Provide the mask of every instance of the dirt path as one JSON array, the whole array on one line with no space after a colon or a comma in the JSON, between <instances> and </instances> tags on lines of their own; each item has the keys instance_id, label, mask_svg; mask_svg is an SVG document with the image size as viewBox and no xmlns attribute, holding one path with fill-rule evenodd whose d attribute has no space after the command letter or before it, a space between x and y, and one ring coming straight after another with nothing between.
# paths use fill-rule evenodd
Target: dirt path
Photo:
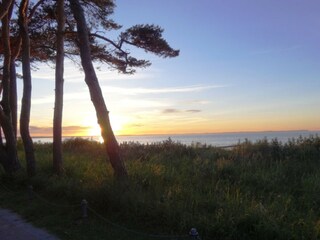
<instances>
[{"instance_id":1,"label":"dirt path","mask_svg":"<svg viewBox=\"0 0 320 240\"><path fill-rule=\"evenodd\" d=\"M21 217L14 213L8 210L4 209L0 209L0 239L3 240L59 240L58 238L54 236L49 234L45 231L41 229L35 227L30 224L25 222Z\"/></svg>"}]
</instances>

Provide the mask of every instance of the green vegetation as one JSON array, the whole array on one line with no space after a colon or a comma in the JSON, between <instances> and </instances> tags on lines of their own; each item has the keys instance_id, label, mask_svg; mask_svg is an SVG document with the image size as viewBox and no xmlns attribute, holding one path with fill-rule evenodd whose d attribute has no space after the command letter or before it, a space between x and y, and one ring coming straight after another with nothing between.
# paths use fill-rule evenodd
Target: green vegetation
<instances>
[{"instance_id":1,"label":"green vegetation","mask_svg":"<svg viewBox=\"0 0 320 240\"><path fill-rule=\"evenodd\" d=\"M2 172L0 190L0 206L13 209L37 225L46 228L55 233L62 239L158 239L141 235L110 224L101 218L102 216L126 228L147 234L186 235L191 227L197 228L202 239L320 239L320 136L290 140L286 145L274 140L270 142L262 140L254 144L248 141L229 150L199 145L187 146L168 140L160 144L142 145L135 143L126 143L121 145L121 151L129 173L128 181L118 182L114 180L111 167L105 158L103 145L96 142L79 139L64 141L64 174L61 178L52 174L52 144L35 144L38 163L38 174L30 180L23 170L13 179L8 179ZM81 220L81 206L66 206L80 203L85 197L90 207L99 213L100 217L89 211L87 221ZM58 206L50 204L36 196L32 201L28 200L27 188L29 184L33 184L34 192ZM23 158L23 149L19 143L19 156Z\"/></svg>"}]
</instances>

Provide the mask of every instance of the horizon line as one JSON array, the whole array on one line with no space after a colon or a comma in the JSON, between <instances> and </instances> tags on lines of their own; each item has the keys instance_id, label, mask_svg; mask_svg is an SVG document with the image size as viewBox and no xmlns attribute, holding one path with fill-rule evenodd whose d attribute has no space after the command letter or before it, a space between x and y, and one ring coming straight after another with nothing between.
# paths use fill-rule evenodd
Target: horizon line
<instances>
[{"instance_id":1,"label":"horizon line","mask_svg":"<svg viewBox=\"0 0 320 240\"><path fill-rule=\"evenodd\" d=\"M169 135L198 135L219 134L228 134L249 133L261 133L282 132L320 132L320 129L316 130L298 129L300 130L273 130L253 131L244 131L216 132L211 132L201 133L197 132L191 133L156 133L136 134L115 134L116 137L135 136L159 136L164 135L162 136ZM101 137L101 135L63 135L62 137L64 138L69 137L73 138L80 137L85 137L90 138L97 137ZM33 138L53 138L53 135L48 135L32 136L32 133L31 136ZM22 138L19 134L17 138Z\"/></svg>"}]
</instances>

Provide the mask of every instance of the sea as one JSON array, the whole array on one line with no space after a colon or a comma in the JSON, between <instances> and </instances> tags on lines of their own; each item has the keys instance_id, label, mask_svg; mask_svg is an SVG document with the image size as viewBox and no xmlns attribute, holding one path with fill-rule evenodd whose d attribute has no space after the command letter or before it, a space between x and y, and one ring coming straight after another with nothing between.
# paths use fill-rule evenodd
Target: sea
<instances>
[{"instance_id":1,"label":"sea","mask_svg":"<svg viewBox=\"0 0 320 240\"><path fill-rule=\"evenodd\" d=\"M205 145L218 146L220 147L233 145L239 143L246 141L256 142L260 140L266 139L268 141L275 139L283 143L285 143L292 139L303 138L313 136L320 136L320 131L306 131L276 131L254 132L246 132L224 133L191 134L172 134L150 135L134 135L126 136L122 135L116 137L119 143L130 142L134 142L144 144L149 144L162 142L170 139L175 142L177 142L188 145L198 145L196 144ZM50 137L33 137L34 142L49 143L54 140ZM95 141L101 141L101 137L97 136L87 136L82 138ZM64 137L63 140L71 139L76 137Z\"/></svg>"}]
</instances>

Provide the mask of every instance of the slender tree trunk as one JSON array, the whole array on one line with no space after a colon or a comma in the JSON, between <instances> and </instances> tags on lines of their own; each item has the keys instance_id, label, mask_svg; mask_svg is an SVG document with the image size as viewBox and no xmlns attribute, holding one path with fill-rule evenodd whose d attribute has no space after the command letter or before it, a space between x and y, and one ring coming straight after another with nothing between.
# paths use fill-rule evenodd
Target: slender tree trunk
<instances>
[{"instance_id":1,"label":"slender tree trunk","mask_svg":"<svg viewBox=\"0 0 320 240\"><path fill-rule=\"evenodd\" d=\"M11 119L10 98L9 99L10 91L10 75L11 53L10 45L9 24L9 17L12 13L6 13L2 18L2 39L4 51L4 62L3 66L2 87L2 99L0 109L0 125L2 128L6 141L5 146L0 146L0 162L3 166L7 174L11 175L15 171L20 168L20 164L17 156L16 139L14 135L14 132ZM6 1L3 1L3 5ZM10 10L12 10L12 5Z\"/></svg>"},{"instance_id":2,"label":"slender tree trunk","mask_svg":"<svg viewBox=\"0 0 320 240\"><path fill-rule=\"evenodd\" d=\"M29 132L29 128L31 105L31 97L32 85L31 80L30 57L30 42L28 34L28 28L26 12L29 4L28 0L22 0L20 5L19 14L19 21L20 31L22 39L22 61L23 83L23 92L21 108L20 123L20 133L23 141L27 166L27 172L29 176L35 175L35 160L33 142Z\"/></svg>"},{"instance_id":3,"label":"slender tree trunk","mask_svg":"<svg viewBox=\"0 0 320 240\"><path fill-rule=\"evenodd\" d=\"M11 63L10 66L10 106L11 110L12 122L13 127L15 136L17 139L17 135L18 115L18 108L17 89L17 80L16 67L15 62L20 52L21 48L21 43L22 41L20 36L19 36L15 43L11 46L14 46L14 49L12 49Z\"/></svg>"},{"instance_id":4,"label":"slender tree trunk","mask_svg":"<svg viewBox=\"0 0 320 240\"><path fill-rule=\"evenodd\" d=\"M88 31L84 14L82 7L80 4L79 0L69 0L72 12L74 16L77 23L77 31L79 42L80 53L81 61L85 75L85 81L89 89L91 100L92 101L96 111L98 122L100 126L101 132L109 159L114 170L115 174L118 178L123 178L127 176L127 172L123 160L121 159L119 146L116 139L110 124L109 113L105 104L104 100L95 71L92 63L91 56L91 52L89 42Z\"/></svg>"},{"instance_id":5,"label":"slender tree trunk","mask_svg":"<svg viewBox=\"0 0 320 240\"><path fill-rule=\"evenodd\" d=\"M10 120L6 115L2 109L0 109L0 124L2 127L6 142L5 146L0 146L0 162L4 168L5 172L9 175L11 175L17 170L21 167L17 156L16 139L14 135L12 124Z\"/></svg>"},{"instance_id":6,"label":"slender tree trunk","mask_svg":"<svg viewBox=\"0 0 320 240\"><path fill-rule=\"evenodd\" d=\"M2 150L4 146L3 139L2 130L1 121L0 122L0 147ZM2 83L0 83L0 96L2 93ZM0 105L0 107L2 111L2 107ZM0 151L1 153L1 149Z\"/></svg>"},{"instance_id":7,"label":"slender tree trunk","mask_svg":"<svg viewBox=\"0 0 320 240\"><path fill-rule=\"evenodd\" d=\"M10 86L10 73L11 53L10 43L9 28L9 22L8 15L7 15L2 18L2 39L4 51L4 59L3 68L2 85L3 89L1 105L3 110L6 115L11 117L10 102L9 104L10 98L9 100Z\"/></svg>"},{"instance_id":8,"label":"slender tree trunk","mask_svg":"<svg viewBox=\"0 0 320 240\"><path fill-rule=\"evenodd\" d=\"M0 148L3 147L3 140L2 137L3 139L2 132L2 128L0 123Z\"/></svg>"},{"instance_id":9,"label":"slender tree trunk","mask_svg":"<svg viewBox=\"0 0 320 240\"><path fill-rule=\"evenodd\" d=\"M13 55L11 59L10 70L10 106L11 110L12 124L14 132L15 138L17 138L17 93L16 76L16 72L15 59Z\"/></svg>"},{"instance_id":10,"label":"slender tree trunk","mask_svg":"<svg viewBox=\"0 0 320 240\"><path fill-rule=\"evenodd\" d=\"M62 143L62 125L63 103L63 89L64 81L63 77L64 73L64 33L65 25L64 4L64 0L57 0L57 20L58 24L57 31L57 54L56 58L55 81L55 100L53 130L53 168L55 173L59 175L62 173L63 169Z\"/></svg>"}]
</instances>

